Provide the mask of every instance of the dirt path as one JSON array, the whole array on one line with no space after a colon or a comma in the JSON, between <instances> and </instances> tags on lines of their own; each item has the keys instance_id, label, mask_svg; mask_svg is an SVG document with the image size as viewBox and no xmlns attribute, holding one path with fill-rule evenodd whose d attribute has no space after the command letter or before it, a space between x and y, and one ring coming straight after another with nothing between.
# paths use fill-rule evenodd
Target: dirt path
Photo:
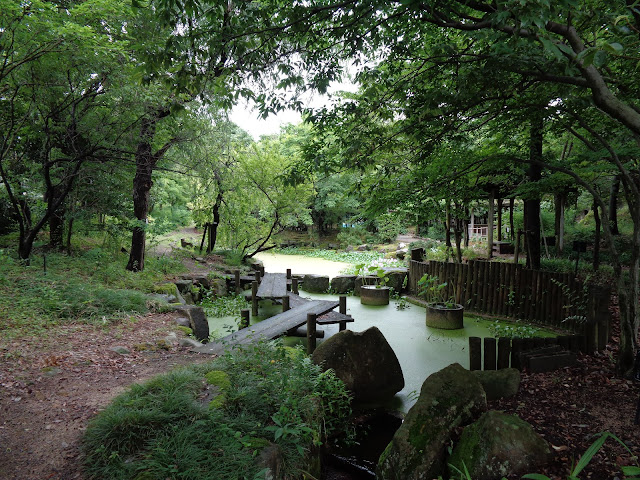
<instances>
[{"instance_id":1,"label":"dirt path","mask_svg":"<svg viewBox=\"0 0 640 480\"><path fill-rule=\"evenodd\" d=\"M204 361L208 359L175 346L165 349L157 348L158 341L175 329L174 314L151 314L134 321L130 321L108 331L100 327L81 325L62 327L42 338L27 338L2 347L0 359L0 478L20 480L69 479L82 478L80 466L80 439L89 419L132 383L137 382L180 365ZM117 346L126 348L130 353L122 355L110 349Z\"/></svg>"}]
</instances>

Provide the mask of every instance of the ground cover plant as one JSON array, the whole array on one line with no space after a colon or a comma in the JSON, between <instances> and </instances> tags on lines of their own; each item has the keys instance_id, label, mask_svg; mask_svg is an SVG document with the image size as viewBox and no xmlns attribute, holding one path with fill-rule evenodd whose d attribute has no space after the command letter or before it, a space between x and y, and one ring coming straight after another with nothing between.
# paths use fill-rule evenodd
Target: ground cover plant
<instances>
[{"instance_id":1,"label":"ground cover plant","mask_svg":"<svg viewBox=\"0 0 640 480\"><path fill-rule=\"evenodd\" d=\"M262 342L255 345L232 349L210 362L177 370L154 378L145 383L134 385L91 421L84 437L85 467L89 479L189 478L219 480L264 478L265 468L258 459L265 448L275 448L282 463L284 478L301 478L310 454L332 434L342 429L350 410L350 399L344 385L331 370L323 373L299 350L287 348L273 342Z\"/></svg>"},{"instance_id":2,"label":"ground cover plant","mask_svg":"<svg viewBox=\"0 0 640 480\"><path fill-rule=\"evenodd\" d=\"M87 322L104 323L120 319L128 315L147 312L150 304L145 294L152 292L155 284L160 283L170 274L184 271L184 267L178 260L165 257L149 258L149 269L138 275L124 271L125 256L96 247L70 255L58 252L35 253L29 266L22 265L12 254L10 250L0 250L0 315L3 319L0 328L4 339L45 332L47 328L58 323Z\"/></svg>"}]
</instances>

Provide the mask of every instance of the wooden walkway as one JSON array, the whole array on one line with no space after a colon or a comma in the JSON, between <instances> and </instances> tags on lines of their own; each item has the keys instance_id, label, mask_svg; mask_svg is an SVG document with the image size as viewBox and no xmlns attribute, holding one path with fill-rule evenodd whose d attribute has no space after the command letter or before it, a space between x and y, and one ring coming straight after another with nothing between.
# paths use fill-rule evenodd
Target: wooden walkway
<instances>
[{"instance_id":1,"label":"wooden walkway","mask_svg":"<svg viewBox=\"0 0 640 480\"><path fill-rule=\"evenodd\" d=\"M287 295L287 281L286 274L282 273L266 273L262 278L258 288L257 295L260 298L266 299L281 298Z\"/></svg>"},{"instance_id":2,"label":"wooden walkway","mask_svg":"<svg viewBox=\"0 0 640 480\"><path fill-rule=\"evenodd\" d=\"M317 324L324 325L328 324L353 322L352 317L332 310L339 306L339 302L326 300L308 300L289 292L285 292L284 296L289 296L291 309L237 331L217 341L192 349L194 352L210 354L220 354L228 347L253 343L263 339L273 339L284 335L289 331L306 324L307 320L307 314L311 313L318 315ZM285 283L287 278L283 276Z\"/></svg>"}]
</instances>

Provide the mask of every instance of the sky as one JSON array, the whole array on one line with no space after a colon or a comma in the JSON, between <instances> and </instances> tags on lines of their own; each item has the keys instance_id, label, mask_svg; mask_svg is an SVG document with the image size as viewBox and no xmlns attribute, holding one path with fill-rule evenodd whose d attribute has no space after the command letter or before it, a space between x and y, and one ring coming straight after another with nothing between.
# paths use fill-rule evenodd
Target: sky
<instances>
[{"instance_id":1,"label":"sky","mask_svg":"<svg viewBox=\"0 0 640 480\"><path fill-rule=\"evenodd\" d=\"M281 126L288 124L297 124L302 121L301 116L298 112L291 110L287 110L270 116L266 119L260 119L258 111L251 108L253 107L245 102L241 102L233 108L230 114L230 120L250 134L256 141L263 135L268 135L278 133ZM309 93L306 100L306 106L317 108L328 105L332 102L330 95L322 95L315 93ZM343 91L355 92L358 89L356 85L348 81L330 85L329 92L332 93Z\"/></svg>"}]
</instances>

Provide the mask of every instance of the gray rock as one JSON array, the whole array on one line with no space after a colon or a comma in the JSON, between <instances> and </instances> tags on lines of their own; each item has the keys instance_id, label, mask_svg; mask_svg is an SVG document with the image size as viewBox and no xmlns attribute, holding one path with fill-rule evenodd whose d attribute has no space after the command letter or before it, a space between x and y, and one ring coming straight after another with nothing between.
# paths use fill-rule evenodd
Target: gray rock
<instances>
[{"instance_id":1,"label":"gray rock","mask_svg":"<svg viewBox=\"0 0 640 480\"><path fill-rule=\"evenodd\" d=\"M361 245L356 248L357 251L366 251L370 250L370 246L365 244L366 245Z\"/></svg>"},{"instance_id":2,"label":"gray rock","mask_svg":"<svg viewBox=\"0 0 640 480\"><path fill-rule=\"evenodd\" d=\"M518 391L521 379L520 370L513 368L505 368L507 369L474 371L472 373L480 382L485 390L486 396L488 401L514 396Z\"/></svg>"},{"instance_id":3,"label":"gray rock","mask_svg":"<svg viewBox=\"0 0 640 480\"><path fill-rule=\"evenodd\" d=\"M399 242L398 245L398 250L401 250L406 249L407 246L406 243L402 242Z\"/></svg>"},{"instance_id":4,"label":"gray rock","mask_svg":"<svg viewBox=\"0 0 640 480\"><path fill-rule=\"evenodd\" d=\"M165 294L151 293L153 294L147 294L146 297L152 301L154 302L158 302L162 304L172 303L168 301L172 296Z\"/></svg>"},{"instance_id":5,"label":"gray rock","mask_svg":"<svg viewBox=\"0 0 640 480\"><path fill-rule=\"evenodd\" d=\"M131 353L131 351L125 347L123 346L113 346L115 347L111 347L110 350L121 355L130 355Z\"/></svg>"},{"instance_id":6,"label":"gray rock","mask_svg":"<svg viewBox=\"0 0 640 480\"><path fill-rule=\"evenodd\" d=\"M407 251L405 250L397 250L395 253L395 257L400 260L404 260L405 256L406 258Z\"/></svg>"},{"instance_id":7,"label":"gray rock","mask_svg":"<svg viewBox=\"0 0 640 480\"><path fill-rule=\"evenodd\" d=\"M366 402L375 402L388 399L404 387L404 377L397 357L381 332L376 327L372 327L363 332L359 333L346 330L332 336L317 347L312 356L312 361L321 366L324 370L333 369L349 390L353 393L355 401Z\"/></svg>"},{"instance_id":8,"label":"gray rock","mask_svg":"<svg viewBox=\"0 0 640 480\"><path fill-rule=\"evenodd\" d=\"M201 274L199 275L193 275L192 278L193 284L200 287L205 289L209 289L210 287L210 282L207 276L208 275Z\"/></svg>"},{"instance_id":9,"label":"gray rock","mask_svg":"<svg viewBox=\"0 0 640 480\"><path fill-rule=\"evenodd\" d=\"M210 289L216 297L226 296L228 293L227 287L227 283L225 279L215 278L210 281Z\"/></svg>"},{"instance_id":10,"label":"gray rock","mask_svg":"<svg viewBox=\"0 0 640 480\"><path fill-rule=\"evenodd\" d=\"M175 319L175 323L178 325L186 327L190 327L190 322L189 318L183 317L178 317Z\"/></svg>"},{"instance_id":11,"label":"gray rock","mask_svg":"<svg viewBox=\"0 0 640 480\"><path fill-rule=\"evenodd\" d=\"M182 347L195 348L203 346L203 343L200 342L192 338L180 338L179 341L179 345Z\"/></svg>"},{"instance_id":12,"label":"gray rock","mask_svg":"<svg viewBox=\"0 0 640 480\"><path fill-rule=\"evenodd\" d=\"M388 279L387 286L393 288L395 292L400 293L404 290L403 287L405 280L408 275L408 269L404 268L400 268L388 269L385 268L385 272Z\"/></svg>"},{"instance_id":13,"label":"gray rock","mask_svg":"<svg viewBox=\"0 0 640 480\"><path fill-rule=\"evenodd\" d=\"M490 411L482 415L478 421L465 428L448 461L452 465L462 470L464 464L473 480L488 480L499 479L507 475L527 473L546 463L550 453L547 442L538 435L529 424L516 416L494 411Z\"/></svg>"},{"instance_id":14,"label":"gray rock","mask_svg":"<svg viewBox=\"0 0 640 480\"><path fill-rule=\"evenodd\" d=\"M409 411L402 425L396 432L392 440L380 457L375 478L382 480L418 480L435 478L445 473L445 460L446 448L456 428L473 420L481 412L486 411L486 396L481 384L471 373L458 364L453 364L429 376L422 385L420 396L417 402Z\"/></svg>"},{"instance_id":15,"label":"gray rock","mask_svg":"<svg viewBox=\"0 0 640 480\"><path fill-rule=\"evenodd\" d=\"M185 294L190 292L193 281L190 279L179 279L174 282L180 293L184 295Z\"/></svg>"},{"instance_id":16,"label":"gray rock","mask_svg":"<svg viewBox=\"0 0 640 480\"><path fill-rule=\"evenodd\" d=\"M329 287L329 277L320 275L305 275L303 281L302 287L305 291L313 293L323 293L327 291Z\"/></svg>"},{"instance_id":17,"label":"gray rock","mask_svg":"<svg viewBox=\"0 0 640 480\"><path fill-rule=\"evenodd\" d=\"M179 344L179 340L177 335L175 332L171 332L164 338L164 342L169 345L177 345Z\"/></svg>"},{"instance_id":18,"label":"gray rock","mask_svg":"<svg viewBox=\"0 0 640 480\"><path fill-rule=\"evenodd\" d=\"M351 245L349 245L345 247L345 252L349 252L354 251L354 247Z\"/></svg>"},{"instance_id":19,"label":"gray rock","mask_svg":"<svg viewBox=\"0 0 640 480\"><path fill-rule=\"evenodd\" d=\"M192 330L194 337L201 342L207 342L209 337L209 327L207 319L203 309L200 307L192 306L188 306L185 310L189 318L190 322L189 326Z\"/></svg>"},{"instance_id":20,"label":"gray rock","mask_svg":"<svg viewBox=\"0 0 640 480\"><path fill-rule=\"evenodd\" d=\"M331 289L333 293L342 294L350 292L354 290L355 286L356 275L339 275L331 278Z\"/></svg>"}]
</instances>

